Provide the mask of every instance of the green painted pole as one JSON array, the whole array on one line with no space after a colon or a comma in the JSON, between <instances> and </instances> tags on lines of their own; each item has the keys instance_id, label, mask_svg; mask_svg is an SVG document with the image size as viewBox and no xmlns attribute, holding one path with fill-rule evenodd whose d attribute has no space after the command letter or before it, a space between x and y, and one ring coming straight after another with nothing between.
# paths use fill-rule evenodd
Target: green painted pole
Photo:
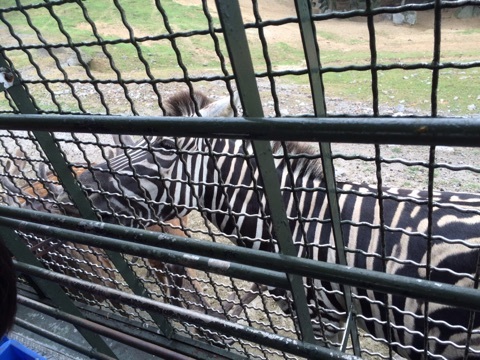
<instances>
[{"instance_id":1,"label":"green painted pole","mask_svg":"<svg viewBox=\"0 0 480 360\"><path fill-rule=\"evenodd\" d=\"M36 130L38 131L32 131L49 161L54 169L62 185L79 211L83 218L93 220L98 220L90 202L81 189L67 165L66 161L60 149L55 142L53 137L49 132ZM148 292L139 280L123 257L118 253L107 251L106 253L112 263L117 269L128 285L133 292L139 295L145 296ZM15 80L15 84L7 90L9 94L22 114L36 114L37 110L30 99L25 89ZM166 337L171 337L174 330L165 318L156 314L150 314L152 318L157 324L162 332ZM4 58L0 54L0 67L9 67ZM37 124L43 124L43 116L38 116L37 120ZM11 115L9 120L12 121ZM20 115L15 115L15 118Z\"/></svg>"},{"instance_id":2,"label":"green painted pole","mask_svg":"<svg viewBox=\"0 0 480 360\"><path fill-rule=\"evenodd\" d=\"M251 57L238 1L231 0L227 1L217 0L216 3L236 81L244 113L248 117L263 117L263 110L257 86ZM295 256L296 252L292 239L292 235L287 218L280 188L280 183L273 159L271 147L269 141L252 141L252 143L262 182L264 186L268 207L270 211L274 233L281 253ZM287 274L298 320L299 327L303 341L315 344L315 339L304 288L303 279L297 275Z\"/></svg>"}]
</instances>

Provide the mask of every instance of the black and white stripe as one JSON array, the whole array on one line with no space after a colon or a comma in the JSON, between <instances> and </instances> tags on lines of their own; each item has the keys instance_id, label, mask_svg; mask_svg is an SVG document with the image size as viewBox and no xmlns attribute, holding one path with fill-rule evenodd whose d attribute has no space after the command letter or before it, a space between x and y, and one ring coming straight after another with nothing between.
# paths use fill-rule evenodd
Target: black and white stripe
<instances>
[{"instance_id":1,"label":"black and white stripe","mask_svg":"<svg viewBox=\"0 0 480 360\"><path fill-rule=\"evenodd\" d=\"M156 154L166 186L174 204L190 209L197 208L225 235L250 248L272 251L277 251L263 188L258 182L258 170L250 145L239 140L184 138L164 138L157 143L164 149ZM375 187L344 183L338 185L343 233L349 266L425 279L426 275L428 244L428 221L427 192L396 189L383 189L383 222L384 234L382 239L378 194ZM319 160L308 160L311 151L304 144L288 143L283 148L277 143L273 143L276 166L281 185L286 210L298 255L322 261L337 262L337 255L331 229L330 216ZM476 281L480 241L480 196L460 193L435 193L432 215L430 276L431 280L473 288ZM385 296L370 290L353 288L355 303L360 313L357 318L358 324L375 337L391 340L394 351L413 360L423 358L425 320L425 305L422 301L394 295ZM465 353L469 312L436 304L429 304L429 358L461 359ZM307 299L311 307L312 320L320 338L334 334L347 315L340 286L336 284L306 279ZM480 317L474 317L474 332L469 340L469 358L480 358ZM328 323L322 335L319 316ZM293 157L290 161L283 155L286 150ZM288 304L280 304L283 310L289 308ZM303 152L307 158L300 157Z\"/></svg>"},{"instance_id":2,"label":"black and white stripe","mask_svg":"<svg viewBox=\"0 0 480 360\"><path fill-rule=\"evenodd\" d=\"M99 217L102 221L136 227L147 227L155 223L160 223L161 217L157 216L158 209L167 205L167 192L157 190L160 188L157 183L162 181L159 175L159 167L152 154L152 144L160 138L156 136L147 136L135 141L129 136L115 135L114 140L117 151L117 155L100 164L89 166L77 179L86 193ZM196 116L200 113L200 109L208 108L213 102L201 93L195 93L193 101L188 92L172 96L165 105L166 111L165 116ZM59 202L64 204L63 209L68 214L78 216L78 211L71 205L67 193L59 195Z\"/></svg>"},{"instance_id":3,"label":"black and white stripe","mask_svg":"<svg viewBox=\"0 0 480 360\"><path fill-rule=\"evenodd\" d=\"M267 251L278 251L263 188L250 142L236 140L188 138L155 138L143 143L149 150L120 155L90 172L82 174L80 181L88 190L94 207L105 217L114 216L117 222L136 226L141 223L163 222L198 209L224 235L239 245ZM431 236L428 235L427 192L396 189L382 189L383 224L380 219L380 197L375 187L339 182L338 187L344 241L349 266L425 279L428 266L431 280L473 288L478 279L477 266L479 259L480 233L480 195L456 193L434 193ZM376 339L388 339L396 353L412 359L424 359L425 324L428 323L428 359L445 359L480 358L480 316L473 317L473 332L467 333L470 312L430 303L427 315L423 301L398 296L386 295L359 288L353 288L358 324ZM336 263L337 255L331 229L329 208L319 159L306 143L272 143L285 206L298 256ZM347 311L340 285L317 280L305 279L306 293L314 327L319 338L324 340L338 333ZM271 290L282 296L279 305L286 311L292 307L287 292ZM191 106L180 112L185 116L195 116Z\"/></svg>"}]
</instances>

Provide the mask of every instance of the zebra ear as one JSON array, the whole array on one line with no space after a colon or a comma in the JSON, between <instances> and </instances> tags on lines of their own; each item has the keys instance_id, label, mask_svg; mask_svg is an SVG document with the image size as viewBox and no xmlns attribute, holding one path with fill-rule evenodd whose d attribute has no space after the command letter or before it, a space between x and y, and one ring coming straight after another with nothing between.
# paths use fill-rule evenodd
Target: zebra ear
<instances>
[{"instance_id":1,"label":"zebra ear","mask_svg":"<svg viewBox=\"0 0 480 360\"><path fill-rule=\"evenodd\" d=\"M3 86L3 90L5 90L12 86L14 81L14 74L9 70L3 67L0 67L0 84L4 85Z\"/></svg>"},{"instance_id":2,"label":"zebra ear","mask_svg":"<svg viewBox=\"0 0 480 360\"><path fill-rule=\"evenodd\" d=\"M235 111L232 107L232 102L230 96L223 98L212 103L201 109L200 110L200 114L204 117L232 117L235 115ZM234 107L238 107L240 104L238 93L236 90L233 95L233 103Z\"/></svg>"},{"instance_id":3,"label":"zebra ear","mask_svg":"<svg viewBox=\"0 0 480 360\"><path fill-rule=\"evenodd\" d=\"M0 182L4 189L8 190L14 194L18 193L20 191L18 186L9 178L5 174L0 178ZM9 159L7 159L4 165L6 174L7 173L17 174L17 171L15 171L13 162Z\"/></svg>"}]
</instances>

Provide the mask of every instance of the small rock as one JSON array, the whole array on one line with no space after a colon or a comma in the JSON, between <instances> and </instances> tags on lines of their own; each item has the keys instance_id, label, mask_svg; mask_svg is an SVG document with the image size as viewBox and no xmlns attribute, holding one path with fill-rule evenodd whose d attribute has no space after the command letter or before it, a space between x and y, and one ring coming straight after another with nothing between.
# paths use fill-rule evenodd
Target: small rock
<instances>
[{"instance_id":1,"label":"small rock","mask_svg":"<svg viewBox=\"0 0 480 360\"><path fill-rule=\"evenodd\" d=\"M403 24L405 18L403 14L401 13L396 13L392 15L392 20L395 25L399 25Z\"/></svg>"},{"instance_id":2,"label":"small rock","mask_svg":"<svg viewBox=\"0 0 480 360\"><path fill-rule=\"evenodd\" d=\"M462 7L456 11L455 16L459 19L472 18L474 15L474 6L466 6Z\"/></svg>"},{"instance_id":3,"label":"small rock","mask_svg":"<svg viewBox=\"0 0 480 360\"><path fill-rule=\"evenodd\" d=\"M404 13L405 18L404 21L404 22L410 25L414 25L416 23L417 19L417 15L416 11L408 11Z\"/></svg>"},{"instance_id":4,"label":"small rock","mask_svg":"<svg viewBox=\"0 0 480 360\"><path fill-rule=\"evenodd\" d=\"M476 110L476 106L475 104L471 104L467 106L467 108L469 111L473 111Z\"/></svg>"},{"instance_id":5,"label":"small rock","mask_svg":"<svg viewBox=\"0 0 480 360\"><path fill-rule=\"evenodd\" d=\"M405 11L407 12L393 14L392 19L392 20L395 25L399 25L406 24L413 25L415 24L417 19L417 15L416 11Z\"/></svg>"}]
</instances>

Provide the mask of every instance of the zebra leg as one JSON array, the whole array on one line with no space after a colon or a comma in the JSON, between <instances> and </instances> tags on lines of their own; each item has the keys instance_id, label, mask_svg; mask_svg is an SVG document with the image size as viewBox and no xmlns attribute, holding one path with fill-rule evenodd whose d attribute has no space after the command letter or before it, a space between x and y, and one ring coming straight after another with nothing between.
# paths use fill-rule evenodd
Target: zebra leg
<instances>
[{"instance_id":1,"label":"zebra leg","mask_svg":"<svg viewBox=\"0 0 480 360\"><path fill-rule=\"evenodd\" d=\"M118 289L116 278L117 277L112 264L105 253L103 249L98 248L76 243L55 243L54 239L51 248L39 249L41 251L35 255L53 263L53 270L77 278L101 285L105 286L111 289ZM78 291L74 288L68 290L74 295L89 301L108 302L118 311L123 311L123 304L119 301L112 299L108 299L100 295L95 295L82 291Z\"/></svg>"},{"instance_id":2,"label":"zebra leg","mask_svg":"<svg viewBox=\"0 0 480 360\"><path fill-rule=\"evenodd\" d=\"M258 297L260 293L267 290L269 288L265 285L254 283L248 291L239 299L239 303L235 305L235 298L237 297L235 293L231 293L222 309L230 316L237 318L240 314L244 308L244 306L249 304Z\"/></svg>"},{"instance_id":3,"label":"zebra leg","mask_svg":"<svg viewBox=\"0 0 480 360\"><path fill-rule=\"evenodd\" d=\"M170 294L173 301L171 303L177 306L182 306L179 300L181 295L179 289L183 288L186 290L182 297L189 293L189 299L184 299L193 304L199 304L202 311L210 315L222 318L227 318L221 313L238 318L243 309L244 305L248 305L263 291L268 290L266 285L253 284L249 290L239 299L239 303L235 304L236 293L231 293L227 301L222 304L223 311L213 309L203 297L196 295L201 293L198 283L193 280L195 277L194 270L177 265L162 263L156 260L149 260L154 262L158 267L166 269L165 273L169 272L174 274ZM187 237L187 235L184 231L180 230L181 224L186 224L186 218L180 219L175 219L170 222L171 226L153 226L148 229L151 230L160 231L174 235ZM167 284L170 280L162 273L156 272L157 278L162 282ZM193 307L200 308L194 305Z\"/></svg>"},{"instance_id":4,"label":"zebra leg","mask_svg":"<svg viewBox=\"0 0 480 360\"><path fill-rule=\"evenodd\" d=\"M170 264L166 264L160 260L152 259L147 259L155 275L160 284L166 285L166 293L169 300L173 305L181 307L180 296L181 295L179 290L182 286L182 280L186 275L186 269L181 266ZM153 231L166 233L179 236L187 236L182 230L176 228L180 226L180 220L174 218L170 223L173 227L156 225L148 227L148 230ZM174 276L169 276L170 272Z\"/></svg>"},{"instance_id":5,"label":"zebra leg","mask_svg":"<svg viewBox=\"0 0 480 360\"><path fill-rule=\"evenodd\" d=\"M161 284L165 285L167 289L167 294L169 301L172 305L207 314L222 319L226 319L225 312L215 309L200 295L202 292L200 285L196 280L195 270L179 265L171 264L167 264L155 259L149 259L148 262L153 267L155 275ZM148 228L148 230L157 231L179 236L187 237L189 235L181 230L181 225L186 225L186 219L176 219L169 222L172 226L159 226L155 225ZM223 347L227 346L228 342L221 337L208 331L204 331L201 329L196 329L197 333L210 342L218 346Z\"/></svg>"},{"instance_id":6,"label":"zebra leg","mask_svg":"<svg viewBox=\"0 0 480 360\"><path fill-rule=\"evenodd\" d=\"M203 297L200 296L201 290L198 283L194 280L196 277L195 270L180 265L170 264L166 264L158 260L148 259L149 263L155 269L159 269L154 273L160 283L167 286L170 303L176 306L185 307L183 303L191 305L187 307L197 311L201 311L213 316L219 316L219 312L214 310ZM161 226L155 225L148 228L148 230L164 232L173 235L187 237L188 235L181 229L182 225L186 225L187 220L185 218L181 219L175 219L169 222L170 226Z\"/></svg>"}]
</instances>

